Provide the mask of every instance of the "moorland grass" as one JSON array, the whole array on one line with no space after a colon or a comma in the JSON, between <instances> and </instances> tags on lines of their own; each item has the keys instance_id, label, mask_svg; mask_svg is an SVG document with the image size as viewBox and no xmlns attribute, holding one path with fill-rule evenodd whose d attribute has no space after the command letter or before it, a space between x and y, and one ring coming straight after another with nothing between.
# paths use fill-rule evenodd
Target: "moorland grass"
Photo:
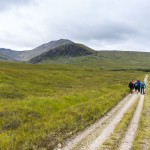
<instances>
[{"instance_id":1,"label":"moorland grass","mask_svg":"<svg viewBox=\"0 0 150 150\"><path fill-rule=\"evenodd\" d=\"M145 76L143 72L135 71L106 71L98 69L94 69L81 67L77 67L70 65L54 65L42 64L37 65L17 63L1 63L0 64L0 141L1 149L6 150L15 150L20 149L24 150L33 149L40 149L44 148L49 149L53 149L58 143L62 143L69 137L82 130L102 116L118 103L128 92L128 84L129 80L135 78L141 79Z\"/></svg>"}]
</instances>

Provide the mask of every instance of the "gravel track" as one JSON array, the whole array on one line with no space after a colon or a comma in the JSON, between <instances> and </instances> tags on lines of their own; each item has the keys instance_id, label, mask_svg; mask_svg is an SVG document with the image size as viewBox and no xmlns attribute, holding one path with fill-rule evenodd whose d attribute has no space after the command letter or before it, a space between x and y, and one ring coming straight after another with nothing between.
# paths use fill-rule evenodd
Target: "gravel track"
<instances>
[{"instance_id":1,"label":"gravel track","mask_svg":"<svg viewBox=\"0 0 150 150\"><path fill-rule=\"evenodd\" d=\"M143 106L144 100L144 95L141 95L140 98L140 100L137 107L134 115L132 119L128 129L126 133L125 137L122 141L121 146L120 144L119 150L130 150L132 148L132 144L134 140L135 136L138 126L138 125L140 118ZM148 77L147 74L144 80L144 82L146 82Z\"/></svg>"},{"instance_id":2,"label":"gravel track","mask_svg":"<svg viewBox=\"0 0 150 150\"><path fill-rule=\"evenodd\" d=\"M122 107L131 99L133 99L131 98L135 96L130 94L128 95L121 101L110 111L103 117L94 124L89 127L85 130L74 137L68 141L66 143L64 147L62 148L57 148L63 150L83 149L80 147L86 143L87 146L88 141L92 141L93 140L99 135L97 135L104 127L105 129L105 126L109 123L106 123L111 121L113 117L111 116L117 115L115 114L119 112L118 111L122 109ZM97 131L100 130L99 132Z\"/></svg>"},{"instance_id":3,"label":"gravel track","mask_svg":"<svg viewBox=\"0 0 150 150\"><path fill-rule=\"evenodd\" d=\"M138 124L140 117L140 116L142 109L144 101L144 95L141 95L140 98L140 100L137 107L134 115L132 119L131 124L130 124L125 136L125 137L122 142L119 148L119 150L130 150L132 146L132 143L134 139L136 133L137 127L138 129Z\"/></svg>"},{"instance_id":4,"label":"gravel track","mask_svg":"<svg viewBox=\"0 0 150 150\"><path fill-rule=\"evenodd\" d=\"M133 139L134 140L135 135L139 120L142 109L143 104L144 100L144 95L136 94L128 94L123 100L104 116L94 124L89 127L82 132L81 132L68 141L66 143L63 148L57 148L54 150L95 150L100 149L100 148L102 145L109 137L113 132L118 123L123 119L124 115L132 106L136 101L137 100L140 98L139 102L137 107L133 118L130 124L131 127L127 130L126 136L129 135L133 135L129 138L130 137L125 137L121 144L119 149L122 150L127 150L131 149ZM130 139L131 143L129 143L126 139ZM146 81L148 77L147 75L144 80ZM133 128L134 125L134 130Z\"/></svg>"},{"instance_id":5,"label":"gravel track","mask_svg":"<svg viewBox=\"0 0 150 150\"><path fill-rule=\"evenodd\" d=\"M84 149L88 150L95 150L101 147L102 145L105 141L113 132L117 124L120 122L124 115L128 110L135 102L138 99L139 95L133 95L133 96L123 107L119 113L115 116L112 117L114 118L107 126L97 138L93 141L92 142L89 146Z\"/></svg>"}]
</instances>

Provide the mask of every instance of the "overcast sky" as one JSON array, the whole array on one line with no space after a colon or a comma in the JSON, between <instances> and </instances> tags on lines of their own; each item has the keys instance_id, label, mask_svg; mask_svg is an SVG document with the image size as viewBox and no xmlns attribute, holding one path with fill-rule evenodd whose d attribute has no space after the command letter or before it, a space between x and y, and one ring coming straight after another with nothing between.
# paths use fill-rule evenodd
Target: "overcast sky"
<instances>
[{"instance_id":1,"label":"overcast sky","mask_svg":"<svg viewBox=\"0 0 150 150\"><path fill-rule=\"evenodd\" d=\"M146 51L150 51L150 0L0 0L0 48L8 48L16 50L26 50L32 49L42 44L49 42L53 40L64 39L69 39L75 42L82 43L96 50L123 50Z\"/></svg>"}]
</instances>

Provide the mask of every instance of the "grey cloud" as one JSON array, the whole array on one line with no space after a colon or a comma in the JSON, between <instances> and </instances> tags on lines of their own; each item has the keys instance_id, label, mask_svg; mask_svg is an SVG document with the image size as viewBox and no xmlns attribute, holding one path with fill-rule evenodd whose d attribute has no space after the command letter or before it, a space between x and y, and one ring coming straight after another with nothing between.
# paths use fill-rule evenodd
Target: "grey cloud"
<instances>
[{"instance_id":1,"label":"grey cloud","mask_svg":"<svg viewBox=\"0 0 150 150\"><path fill-rule=\"evenodd\" d=\"M134 28L127 25L125 25L118 23L105 23L104 25L91 28L86 28L85 30L85 28L78 34L77 35L78 38L81 38L81 40L86 39L84 40L88 39L86 40L95 39L99 40L116 41L125 40L130 37L132 37L136 35L138 31L137 32Z\"/></svg>"},{"instance_id":2,"label":"grey cloud","mask_svg":"<svg viewBox=\"0 0 150 150\"><path fill-rule=\"evenodd\" d=\"M62 38L66 38L79 42L83 42L83 44L88 44L92 47L100 47L97 49L125 49L129 48L133 49L148 49L150 46L149 40L150 38L150 8L150 1L148 0L109 0L41 0L0 0L0 10L5 10L13 6L25 6L20 9L12 10L9 15L6 12L6 16L14 19L15 26L10 28L11 21L5 19L5 11L4 12L4 17L0 18L3 23L3 25L0 24L0 32L4 31L0 36L0 44L2 39L9 45L10 42L16 46L21 47L21 45L24 47L29 45L35 47L45 42ZM12 33L13 41L9 41L5 36L6 30L8 33ZM31 1L33 5L27 6ZM11 31L18 29L16 33Z\"/></svg>"},{"instance_id":3,"label":"grey cloud","mask_svg":"<svg viewBox=\"0 0 150 150\"><path fill-rule=\"evenodd\" d=\"M94 23L89 23L92 22L89 17L89 20L86 21L81 23L79 22L73 23L68 21L66 25L62 23L61 24L61 25L57 27L57 29L56 31L54 26L53 29L54 29L53 32L57 35L59 35L59 31L61 33L67 33L66 37L67 36L71 38L71 39L75 39L83 41L87 41L98 40L103 42L106 41L112 43L112 42L116 42L125 41L129 39L129 38L133 38L139 34L139 29L127 22L125 22L118 20L117 21L113 20L106 20L105 18L103 22L102 20L102 23L97 20L98 21L94 21Z\"/></svg>"}]
</instances>

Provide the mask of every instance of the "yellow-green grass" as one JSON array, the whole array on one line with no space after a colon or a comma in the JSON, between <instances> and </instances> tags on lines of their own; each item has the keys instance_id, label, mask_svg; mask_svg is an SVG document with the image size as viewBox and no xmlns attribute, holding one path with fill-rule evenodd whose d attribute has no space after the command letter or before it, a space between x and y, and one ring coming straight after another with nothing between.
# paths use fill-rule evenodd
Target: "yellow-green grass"
<instances>
[{"instance_id":1,"label":"yellow-green grass","mask_svg":"<svg viewBox=\"0 0 150 150\"><path fill-rule=\"evenodd\" d=\"M104 143L102 148L100 149L105 149L114 150L118 149L121 142L123 138L124 137L130 123L131 119L132 119L138 103L139 101L138 99L133 106L132 106L128 112L126 112L123 118L120 123L116 126L116 128L114 132L105 143Z\"/></svg>"},{"instance_id":2,"label":"yellow-green grass","mask_svg":"<svg viewBox=\"0 0 150 150\"><path fill-rule=\"evenodd\" d=\"M22 149L22 150L46 148L47 149L52 149L59 143L63 143L64 140L77 132L82 130L102 116L114 106L128 93L128 84L129 80L135 78L141 79L144 77L144 73L140 72L116 71L117 72L109 71L104 71L97 69L83 68L67 65L37 65L13 63L0 63L0 141L1 149L6 150L13 150Z\"/></svg>"},{"instance_id":3,"label":"yellow-green grass","mask_svg":"<svg viewBox=\"0 0 150 150\"><path fill-rule=\"evenodd\" d=\"M149 83L149 78L148 81L147 85L148 85L146 92L144 104L143 109L140 120L138 129L135 140L133 144L133 150L140 150L144 149L149 150L150 148L150 100L149 85L150 81Z\"/></svg>"}]
</instances>

